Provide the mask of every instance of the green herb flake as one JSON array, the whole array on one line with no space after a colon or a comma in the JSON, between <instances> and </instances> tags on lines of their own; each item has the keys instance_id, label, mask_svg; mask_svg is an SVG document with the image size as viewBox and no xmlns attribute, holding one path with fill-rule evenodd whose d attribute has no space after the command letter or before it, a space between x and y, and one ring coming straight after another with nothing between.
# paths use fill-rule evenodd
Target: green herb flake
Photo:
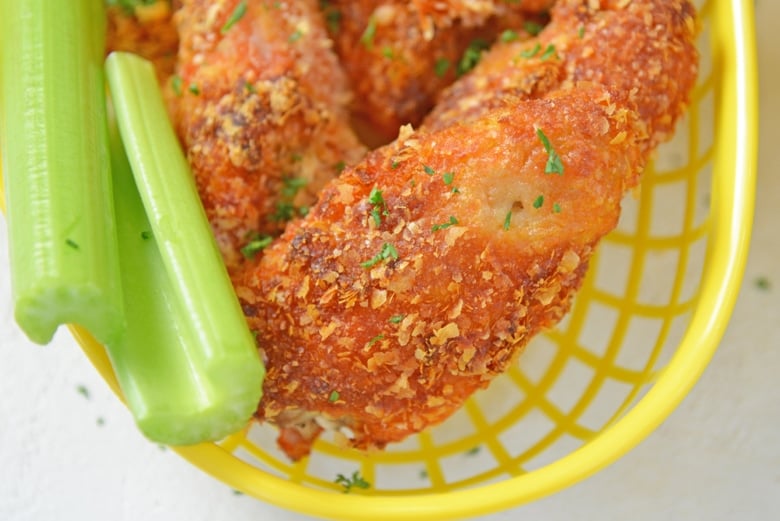
<instances>
[{"instance_id":1,"label":"green herb flake","mask_svg":"<svg viewBox=\"0 0 780 521\"><path fill-rule=\"evenodd\" d=\"M434 232L454 226L460 223L455 216L450 216L448 221L440 224L436 224L432 227L432 231Z\"/></svg>"},{"instance_id":2,"label":"green herb flake","mask_svg":"<svg viewBox=\"0 0 780 521\"><path fill-rule=\"evenodd\" d=\"M468 456L472 456L476 455L480 452L481 448L480 446L475 446L464 453L464 455Z\"/></svg>"},{"instance_id":3,"label":"green herb flake","mask_svg":"<svg viewBox=\"0 0 780 521\"><path fill-rule=\"evenodd\" d=\"M199 95L201 91L196 83L191 83L188 87L189 92L190 92L195 95Z\"/></svg>"},{"instance_id":4,"label":"green herb flake","mask_svg":"<svg viewBox=\"0 0 780 521\"><path fill-rule=\"evenodd\" d=\"M79 250L80 248L78 244L76 242L69 238L68 237L65 241L65 244L71 248L75 250Z\"/></svg>"},{"instance_id":5,"label":"green herb flake","mask_svg":"<svg viewBox=\"0 0 780 521\"><path fill-rule=\"evenodd\" d=\"M320 6L324 13L326 24L330 33L338 33L340 29L342 17L342 13L336 8L330 5L329 1L321 1Z\"/></svg>"},{"instance_id":6,"label":"green herb flake","mask_svg":"<svg viewBox=\"0 0 780 521\"><path fill-rule=\"evenodd\" d=\"M555 214L561 213L562 209L560 204L556 202L556 203L553 204L553 213L557 213Z\"/></svg>"},{"instance_id":7,"label":"green herb flake","mask_svg":"<svg viewBox=\"0 0 780 521\"><path fill-rule=\"evenodd\" d=\"M511 223L512 213L510 210L506 215L503 224L503 230L508 231L510 227Z\"/></svg>"},{"instance_id":8,"label":"green herb flake","mask_svg":"<svg viewBox=\"0 0 780 521\"><path fill-rule=\"evenodd\" d=\"M544 203L544 197L543 195L539 195L533 202L533 208L538 209L542 207Z\"/></svg>"},{"instance_id":9,"label":"green herb flake","mask_svg":"<svg viewBox=\"0 0 780 521\"><path fill-rule=\"evenodd\" d=\"M538 128L536 132L548 155L548 159L545 168L545 173L555 173L561 175L564 173L564 166L559 156L553 147L550 141L541 128Z\"/></svg>"},{"instance_id":10,"label":"green herb flake","mask_svg":"<svg viewBox=\"0 0 780 521\"><path fill-rule=\"evenodd\" d=\"M435 63L434 67L434 71L437 77L441 78L445 76L450 67L451 63L447 58L438 58Z\"/></svg>"},{"instance_id":11,"label":"green herb flake","mask_svg":"<svg viewBox=\"0 0 780 521\"><path fill-rule=\"evenodd\" d=\"M543 29L543 25L533 21L526 21L523 25L525 31L529 33L529 35L533 36L537 36Z\"/></svg>"},{"instance_id":12,"label":"green herb flake","mask_svg":"<svg viewBox=\"0 0 780 521\"><path fill-rule=\"evenodd\" d=\"M247 9L247 0L241 0L236 6L228 19L222 27L220 32L224 35L239 21L243 18L246 13Z\"/></svg>"},{"instance_id":13,"label":"green herb flake","mask_svg":"<svg viewBox=\"0 0 780 521\"><path fill-rule=\"evenodd\" d=\"M266 248L272 243L273 239L271 236L257 234L255 233L250 241L244 246L240 250L242 254L245 258L250 260L254 259L257 254Z\"/></svg>"},{"instance_id":14,"label":"green herb flake","mask_svg":"<svg viewBox=\"0 0 780 521\"><path fill-rule=\"evenodd\" d=\"M477 65L481 58L483 51L489 48L489 44L484 39L477 38L471 42L465 51L458 64L456 69L456 73L458 77L462 76L473 69Z\"/></svg>"},{"instance_id":15,"label":"green herb flake","mask_svg":"<svg viewBox=\"0 0 780 521\"><path fill-rule=\"evenodd\" d=\"M443 181L445 185L451 185L454 179L454 173L450 172L444 172L442 176Z\"/></svg>"},{"instance_id":16,"label":"green herb flake","mask_svg":"<svg viewBox=\"0 0 780 521\"><path fill-rule=\"evenodd\" d=\"M393 159L391 162L391 169L395 170L396 169L400 166L400 164L397 160Z\"/></svg>"},{"instance_id":17,"label":"green herb flake","mask_svg":"<svg viewBox=\"0 0 780 521\"><path fill-rule=\"evenodd\" d=\"M350 492L353 488L367 489L370 487L370 483L363 478L358 471L354 471L351 477L347 477L342 474L338 474L334 482L341 485L344 489L343 491L345 494Z\"/></svg>"},{"instance_id":18,"label":"green herb flake","mask_svg":"<svg viewBox=\"0 0 780 521\"><path fill-rule=\"evenodd\" d=\"M90 394L88 389L83 385L79 385L76 387L76 391L80 394L86 399L90 399Z\"/></svg>"},{"instance_id":19,"label":"green herb flake","mask_svg":"<svg viewBox=\"0 0 780 521\"><path fill-rule=\"evenodd\" d=\"M392 244L388 243L384 243L380 252L370 259L361 263L361 266L365 268L369 268L383 261L386 261L398 259L399 255L396 249Z\"/></svg>"},{"instance_id":20,"label":"green herb flake","mask_svg":"<svg viewBox=\"0 0 780 521\"><path fill-rule=\"evenodd\" d=\"M303 31L299 30L301 29L296 29L288 38L288 42L290 43L294 43L300 40L304 35Z\"/></svg>"},{"instance_id":21,"label":"green herb flake","mask_svg":"<svg viewBox=\"0 0 780 521\"><path fill-rule=\"evenodd\" d=\"M333 403L334 403L338 401L340 397L340 393L338 391L334 390L333 390L328 397L328 402Z\"/></svg>"},{"instance_id":22,"label":"green herb flake","mask_svg":"<svg viewBox=\"0 0 780 521\"><path fill-rule=\"evenodd\" d=\"M510 29L506 29L508 30L503 31L499 37L500 42L510 42L515 41L520 37L516 31Z\"/></svg>"},{"instance_id":23,"label":"green herb flake","mask_svg":"<svg viewBox=\"0 0 780 521\"><path fill-rule=\"evenodd\" d=\"M402 314L398 314L393 316L389 318L389 322L393 324L397 324L403 321L406 315Z\"/></svg>"},{"instance_id":24,"label":"green herb flake","mask_svg":"<svg viewBox=\"0 0 780 521\"><path fill-rule=\"evenodd\" d=\"M581 25L578 30L578 37L581 39L583 39L585 34L585 26L583 25Z\"/></svg>"},{"instance_id":25,"label":"green herb flake","mask_svg":"<svg viewBox=\"0 0 780 521\"><path fill-rule=\"evenodd\" d=\"M388 215L389 213L386 207L385 201L382 195L382 191L373 186L369 196L368 200L373 206L370 213L376 227L380 226L382 221L382 217Z\"/></svg>"},{"instance_id":26,"label":"green herb flake","mask_svg":"<svg viewBox=\"0 0 780 521\"><path fill-rule=\"evenodd\" d=\"M426 174L430 176L432 176L436 174L436 171L431 167L427 165L423 165L423 169Z\"/></svg>"},{"instance_id":27,"label":"green herb flake","mask_svg":"<svg viewBox=\"0 0 780 521\"><path fill-rule=\"evenodd\" d=\"M546 48L544 52L541 56L540 59L544 61L552 58L557 56L556 48L553 44L549 44Z\"/></svg>"},{"instance_id":28,"label":"green herb flake","mask_svg":"<svg viewBox=\"0 0 780 521\"><path fill-rule=\"evenodd\" d=\"M334 168L338 174L342 173L346 167L346 164L344 160L340 161L334 165Z\"/></svg>"},{"instance_id":29,"label":"green herb flake","mask_svg":"<svg viewBox=\"0 0 780 521\"><path fill-rule=\"evenodd\" d=\"M520 52L520 56L524 58L531 58L535 56L540 52L542 48L540 43L536 42L535 46L529 49L524 50Z\"/></svg>"},{"instance_id":30,"label":"green herb flake","mask_svg":"<svg viewBox=\"0 0 780 521\"><path fill-rule=\"evenodd\" d=\"M374 44L374 40L376 35L377 26L375 17L371 16L368 21L367 25L363 33L360 38L359 42L367 49L372 49Z\"/></svg>"},{"instance_id":31,"label":"green herb flake","mask_svg":"<svg viewBox=\"0 0 780 521\"><path fill-rule=\"evenodd\" d=\"M252 94L256 93L257 91L255 87L251 82L247 81L245 81L244 86L246 91Z\"/></svg>"},{"instance_id":32,"label":"green herb flake","mask_svg":"<svg viewBox=\"0 0 780 521\"><path fill-rule=\"evenodd\" d=\"M175 95L179 98L182 94L182 83L183 81L180 75L173 75L171 78L171 86Z\"/></svg>"},{"instance_id":33,"label":"green herb flake","mask_svg":"<svg viewBox=\"0 0 780 521\"><path fill-rule=\"evenodd\" d=\"M760 276L755 279L754 284L756 288L762 291L767 291L771 289L771 284L769 280L766 276Z\"/></svg>"}]
</instances>

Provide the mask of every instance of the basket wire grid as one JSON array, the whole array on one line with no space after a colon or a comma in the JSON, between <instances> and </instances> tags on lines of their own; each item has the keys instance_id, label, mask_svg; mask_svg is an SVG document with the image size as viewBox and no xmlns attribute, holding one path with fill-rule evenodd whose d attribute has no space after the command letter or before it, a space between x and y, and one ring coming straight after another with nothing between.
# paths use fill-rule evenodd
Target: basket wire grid
<instances>
[{"instance_id":1,"label":"basket wire grid","mask_svg":"<svg viewBox=\"0 0 780 521\"><path fill-rule=\"evenodd\" d=\"M710 0L698 3L702 29L699 41L701 71L688 113L678 127L675 139L662 147L655 162L644 172L641 189L627 196L618 229L604 239L569 315L554 329L534 339L511 369L469 400L464 408L444 423L381 452L368 454L343 449L330 437L318 441L310 458L292 464L276 446L274 428L254 424L218 443L176 448L178 454L237 490L289 509L320 517L343 520L422 518L453 519L488 513L525 503L565 488L610 464L648 435L671 412L697 380L715 350L733 306L743 270L751 226L757 137L756 75L751 1ZM70 326L74 336L112 389L122 397L104 349L82 328ZM344 494L337 475L351 476L356 470L371 486Z\"/></svg>"}]
</instances>

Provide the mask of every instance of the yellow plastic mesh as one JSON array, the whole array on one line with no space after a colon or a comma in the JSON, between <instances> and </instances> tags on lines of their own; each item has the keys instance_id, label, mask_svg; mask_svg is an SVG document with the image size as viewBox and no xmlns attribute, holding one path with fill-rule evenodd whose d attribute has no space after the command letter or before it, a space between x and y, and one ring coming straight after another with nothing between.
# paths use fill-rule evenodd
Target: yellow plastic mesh
<instances>
[{"instance_id":1,"label":"yellow plastic mesh","mask_svg":"<svg viewBox=\"0 0 780 521\"><path fill-rule=\"evenodd\" d=\"M702 68L689 111L679 126L674 140L661 148L654 164L645 172L640 190L626 198L620 224L603 242L570 314L557 328L535 339L508 373L494 381L488 389L475 395L460 412L439 426L380 452L368 455L340 448L333 440L319 440L310 458L292 464L276 446L274 428L258 424L219 443L227 452L265 472L280 476L302 485L342 492L342 486L334 481L338 474L349 476L357 470L372 486L358 493L373 495L403 495L439 492L484 484L535 470L581 447L630 408L646 391L677 349L696 303L709 229L709 195L713 156L714 76L709 47L713 1L700 5L702 25L700 44Z\"/></svg>"}]
</instances>

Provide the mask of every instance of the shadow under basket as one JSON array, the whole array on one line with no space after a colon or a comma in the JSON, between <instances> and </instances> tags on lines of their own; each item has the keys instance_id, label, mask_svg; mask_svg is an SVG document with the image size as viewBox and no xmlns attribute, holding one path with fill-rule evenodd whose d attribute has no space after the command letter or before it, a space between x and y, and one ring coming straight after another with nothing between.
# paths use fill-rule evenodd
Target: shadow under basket
<instances>
[{"instance_id":1,"label":"shadow under basket","mask_svg":"<svg viewBox=\"0 0 780 521\"><path fill-rule=\"evenodd\" d=\"M238 491L294 511L337 520L450 519L482 515L526 503L568 487L615 461L653 431L681 401L705 369L726 327L741 281L749 240L753 208L757 138L757 86L751 1L712 0L699 3L702 28L699 40L701 71L688 113L677 129L676 138L661 148L654 164L645 173L640 190L626 197L619 227L603 241L569 315L556 329L534 339L513 368L467 402L464 408L443 424L380 452L368 454L343 449L327 436L317 442L310 458L292 464L277 447L274 428L255 424L221 442L175 449L181 456ZM119 393L105 350L85 332L73 326L74 335L109 385ZM371 486L353 487L347 495L337 476L352 477L356 471Z\"/></svg>"}]
</instances>

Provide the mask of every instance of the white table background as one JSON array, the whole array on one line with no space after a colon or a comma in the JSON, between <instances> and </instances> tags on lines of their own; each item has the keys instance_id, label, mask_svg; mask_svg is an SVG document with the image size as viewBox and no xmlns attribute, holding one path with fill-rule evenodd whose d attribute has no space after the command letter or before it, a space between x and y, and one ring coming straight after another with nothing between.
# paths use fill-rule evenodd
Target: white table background
<instances>
[{"instance_id":1,"label":"white table background","mask_svg":"<svg viewBox=\"0 0 780 521\"><path fill-rule=\"evenodd\" d=\"M480 518L484 521L518 519L636 521L674 519L718 521L780 519L780 234L780 30L780 1L757 0L761 80L761 136L756 218L751 253L737 306L718 352L698 385L673 415L641 445L612 466L588 480L554 496L514 510ZM103 520L186 521L311 520L241 495L198 470L173 453L145 440L136 430L127 411L111 393L65 330L59 333L50 347L32 346L14 324L10 307L5 221L0 218L0 521L82 521ZM768 289L756 283L762 278L770 282Z\"/></svg>"}]
</instances>

